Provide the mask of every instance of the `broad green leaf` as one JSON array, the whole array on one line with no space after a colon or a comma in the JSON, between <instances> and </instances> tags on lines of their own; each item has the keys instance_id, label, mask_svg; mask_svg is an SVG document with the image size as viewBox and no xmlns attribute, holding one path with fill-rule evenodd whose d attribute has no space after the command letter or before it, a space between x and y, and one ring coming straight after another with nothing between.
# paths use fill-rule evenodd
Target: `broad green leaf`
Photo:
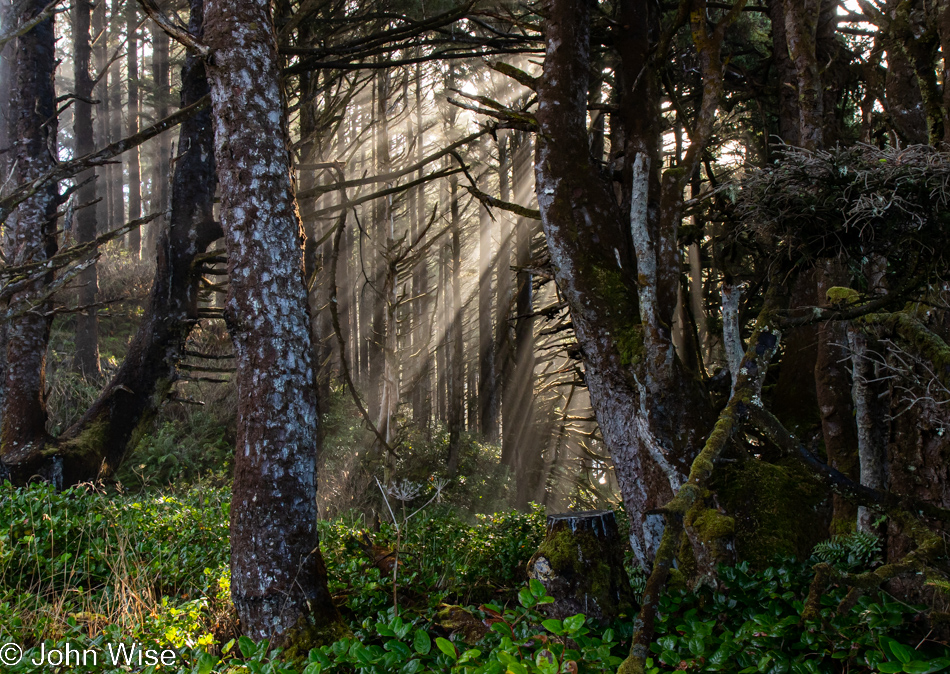
<instances>
[{"instance_id":1,"label":"broad green leaf","mask_svg":"<svg viewBox=\"0 0 950 674\"><path fill-rule=\"evenodd\" d=\"M238 641L239 648L244 659L250 659L257 649L253 641L249 638L245 636L241 636Z\"/></svg>"},{"instance_id":2,"label":"broad green leaf","mask_svg":"<svg viewBox=\"0 0 950 674\"><path fill-rule=\"evenodd\" d=\"M436 637L436 644L439 650L454 660L457 659L457 650L452 642L442 637Z\"/></svg>"},{"instance_id":3,"label":"broad green leaf","mask_svg":"<svg viewBox=\"0 0 950 674\"><path fill-rule=\"evenodd\" d=\"M587 618L582 614L578 614L564 619L563 623L564 629L569 633L577 632L584 624Z\"/></svg>"},{"instance_id":4,"label":"broad green leaf","mask_svg":"<svg viewBox=\"0 0 950 674\"><path fill-rule=\"evenodd\" d=\"M542 621L542 626L549 631L556 635L561 636L565 633L562 623L562 621L555 619L550 619Z\"/></svg>"},{"instance_id":5,"label":"broad green leaf","mask_svg":"<svg viewBox=\"0 0 950 674\"><path fill-rule=\"evenodd\" d=\"M902 663L905 664L909 663L913 658L915 651L909 647L891 639L886 645L893 656Z\"/></svg>"},{"instance_id":6,"label":"broad green leaf","mask_svg":"<svg viewBox=\"0 0 950 674\"><path fill-rule=\"evenodd\" d=\"M532 594L528 588L522 588L519 592L519 602L526 608L532 608L537 602L535 598Z\"/></svg>"},{"instance_id":7,"label":"broad green leaf","mask_svg":"<svg viewBox=\"0 0 950 674\"><path fill-rule=\"evenodd\" d=\"M408 660L412 654L408 646L398 640L394 639L388 641L384 644L384 648L388 651L390 651L400 656L403 662L404 661Z\"/></svg>"},{"instance_id":8,"label":"broad green leaf","mask_svg":"<svg viewBox=\"0 0 950 674\"><path fill-rule=\"evenodd\" d=\"M421 629L417 629L414 636L413 642L413 646L416 652L422 655L426 655L430 652L431 646L431 639L426 631Z\"/></svg>"}]
</instances>

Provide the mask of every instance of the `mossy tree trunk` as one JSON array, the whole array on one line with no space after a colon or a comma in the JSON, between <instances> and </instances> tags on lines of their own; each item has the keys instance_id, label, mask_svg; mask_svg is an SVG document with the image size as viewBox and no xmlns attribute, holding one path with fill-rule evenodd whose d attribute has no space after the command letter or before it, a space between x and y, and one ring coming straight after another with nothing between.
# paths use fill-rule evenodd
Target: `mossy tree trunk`
<instances>
[{"instance_id":1,"label":"mossy tree trunk","mask_svg":"<svg viewBox=\"0 0 950 674\"><path fill-rule=\"evenodd\" d=\"M528 564L528 576L544 584L548 593L556 601L543 607L552 617L560 619L581 613L598 620L611 620L632 606L633 600L628 577L624 568L624 543L619 534L614 512L607 510L566 513L548 516L546 537Z\"/></svg>"},{"instance_id":2,"label":"mossy tree trunk","mask_svg":"<svg viewBox=\"0 0 950 674\"><path fill-rule=\"evenodd\" d=\"M676 355L670 331L682 267L677 235L682 216L684 185L697 167L711 134L724 80L720 49L726 29L736 20L744 3L740 1L712 28L705 22L705 3L697 3L690 26L703 77L703 90L690 142L681 165L665 171L661 178L658 143L661 135L658 86L652 64L658 22L653 5L645 0L622 1L617 39L622 65L620 108L624 133L623 201L619 204L612 181L591 158L586 120L590 65L590 8L587 3L547 0L544 4L546 51L544 69L538 84L540 130L536 158L537 191L543 226L559 286L568 303L583 357L592 404L613 462L631 524L631 541L638 560L648 567L663 527L659 517L648 520L647 513L667 502L689 475L691 461L713 424L712 408L704 391ZM715 562L702 559L704 569Z\"/></svg>"}]
</instances>

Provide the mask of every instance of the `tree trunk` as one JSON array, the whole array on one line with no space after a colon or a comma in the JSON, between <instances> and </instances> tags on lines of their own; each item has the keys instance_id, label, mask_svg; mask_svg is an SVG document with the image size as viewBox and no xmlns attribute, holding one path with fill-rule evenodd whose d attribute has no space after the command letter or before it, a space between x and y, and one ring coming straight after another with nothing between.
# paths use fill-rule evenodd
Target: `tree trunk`
<instances>
[{"instance_id":1,"label":"tree trunk","mask_svg":"<svg viewBox=\"0 0 950 674\"><path fill-rule=\"evenodd\" d=\"M811 150L820 149L823 145L823 99L819 66L816 49L818 23L821 0L784 0L786 43L790 57L795 69L798 93L799 121L799 139L802 147Z\"/></svg>"},{"instance_id":2,"label":"tree trunk","mask_svg":"<svg viewBox=\"0 0 950 674\"><path fill-rule=\"evenodd\" d=\"M152 42L152 74L155 102L155 117L160 120L168 116L170 111L169 36L152 22L151 26ZM169 208L169 195L170 165L172 148L171 141L171 134L166 132L159 136L156 144L157 160L155 164L152 206L151 212L166 212ZM156 235L167 224L164 216L151 222L148 228L150 248L156 239Z\"/></svg>"},{"instance_id":3,"label":"tree trunk","mask_svg":"<svg viewBox=\"0 0 950 674\"><path fill-rule=\"evenodd\" d=\"M95 150L91 104L87 102L93 98L93 82L89 72L91 52L90 43L90 27L92 4L90 0L76 0L73 11L74 76L76 99L74 106L74 128L75 156L82 156ZM73 367L84 377L98 379L100 375L97 310L93 306L97 301L98 277L96 264L80 273L78 299L80 307L90 307L78 314L77 319ZM96 200L97 184L94 179L95 171L91 169L77 175L77 183L90 180L77 191L76 198L79 208L76 213L75 231L77 243L84 243L94 240L97 234L96 206L84 206Z\"/></svg>"},{"instance_id":4,"label":"tree trunk","mask_svg":"<svg viewBox=\"0 0 950 674\"><path fill-rule=\"evenodd\" d=\"M546 52L543 72L538 85L540 130L535 165L539 206L558 285L568 304L585 365L585 379L606 446L610 450L625 506L631 518L631 541L637 561L649 567L662 530L659 518L647 519L647 513L663 505L684 482L695 453L712 426L710 405L699 386L676 359L669 332L681 270L676 240L682 206L683 186L710 132L723 76L715 40L703 44L701 67L714 78L704 83L702 108L683 167L666 171L662 194L657 180L658 104L648 60L651 56L650 30L657 25L647 0L626 0L620 9L625 30L618 33L624 74L644 72L646 76L624 81L621 105L625 135L625 183L630 186L629 217L624 217L611 183L591 161L586 124L590 58L589 44L590 6L565 0L548 0L544 3ZM704 29L698 22L693 32Z\"/></svg>"},{"instance_id":5,"label":"tree trunk","mask_svg":"<svg viewBox=\"0 0 950 674\"><path fill-rule=\"evenodd\" d=\"M778 110L778 137L787 144L795 146L800 145L800 126L799 111L796 92L796 73L790 60L785 25L785 11L784 0L767 0L772 30L772 52L776 73L775 79L777 86Z\"/></svg>"},{"instance_id":6,"label":"tree trunk","mask_svg":"<svg viewBox=\"0 0 950 674\"><path fill-rule=\"evenodd\" d=\"M136 2L129 0L126 6L128 90L127 123L127 135L131 136L138 132L140 126L138 56L138 25L139 21ZM128 219L133 220L141 218L141 180L140 151L138 146L130 149L127 155L128 185ZM141 230L137 228L129 232L127 239L128 250L134 259L141 258Z\"/></svg>"},{"instance_id":7,"label":"tree trunk","mask_svg":"<svg viewBox=\"0 0 950 674\"><path fill-rule=\"evenodd\" d=\"M856 482L859 478L858 441L848 364L848 337L845 323L841 321L829 321L819 325L815 369L817 400L820 412L822 432L828 464ZM847 276L836 261L825 259L817 269L817 298L820 306L827 307L826 291L835 286L848 286ZM848 533L854 529L857 515L857 507L839 494L833 494L832 534Z\"/></svg>"},{"instance_id":8,"label":"tree trunk","mask_svg":"<svg viewBox=\"0 0 950 674\"><path fill-rule=\"evenodd\" d=\"M509 354L511 359L506 375L503 396L503 437L501 462L513 471L516 481L515 505L521 507L527 505L527 495L530 491L529 478L526 471L531 453L537 451L532 433L534 421L534 331L532 274L524 269L531 261L531 224L526 218L517 217L514 227L514 251L516 268L514 295L514 321L507 317L508 329L514 328ZM512 183L515 202L523 205L528 203L531 188L530 163L530 139L523 137L512 153Z\"/></svg>"},{"instance_id":9,"label":"tree trunk","mask_svg":"<svg viewBox=\"0 0 950 674\"><path fill-rule=\"evenodd\" d=\"M853 372L853 384L860 484L882 492L886 490L888 422L890 404L886 376L869 344L869 336L859 328L851 326L848 331L849 342ZM857 531L879 533L873 525L877 517L874 512L864 507L858 507L857 512ZM880 346L875 341L874 346Z\"/></svg>"},{"instance_id":10,"label":"tree trunk","mask_svg":"<svg viewBox=\"0 0 950 674\"><path fill-rule=\"evenodd\" d=\"M95 98L99 101L96 106L96 143L101 146L109 144L109 120L110 100L108 83L110 78L107 70L109 42L106 15L107 6L105 0L101 0L94 5L92 20L92 33L95 38L93 53L96 75L99 79L96 89ZM96 187L100 201L96 208L97 233L108 231L110 222L110 191L109 180L111 165L97 169Z\"/></svg>"},{"instance_id":11,"label":"tree trunk","mask_svg":"<svg viewBox=\"0 0 950 674\"><path fill-rule=\"evenodd\" d=\"M16 179L19 184L35 180L53 168L55 160L57 126L54 82L55 62L54 22L52 16L16 40L15 79L11 105L11 118L14 131ZM6 385L0 442L0 451L4 463L16 462L21 455L46 438L45 360L52 318L43 314L50 304L43 302L37 309L11 321L8 326ZM57 248L55 216L59 200L57 186L53 182L20 204L13 224L6 233L7 261L13 264L40 262L55 254ZM47 4L44 0L30 0L24 3L19 19L24 23L39 14ZM43 292L44 281L40 281L11 298L11 302L35 299Z\"/></svg>"},{"instance_id":12,"label":"tree trunk","mask_svg":"<svg viewBox=\"0 0 950 674\"><path fill-rule=\"evenodd\" d=\"M624 543L620 537L614 512L610 510L601 510L548 515L546 537L527 565L529 577L542 583L554 602L540 607L553 618L561 619L581 613L600 621L611 620L617 617L621 610L629 610L634 603L628 577L624 567Z\"/></svg>"},{"instance_id":13,"label":"tree trunk","mask_svg":"<svg viewBox=\"0 0 950 674\"><path fill-rule=\"evenodd\" d=\"M478 430L486 441L494 443L499 439L499 425L498 421L499 399L495 368L494 337L492 330L493 307L492 286L492 273L494 265L492 253L492 218L486 206L481 205L479 211L479 278L478 315L479 337L479 363L477 392L478 414ZM490 159L487 142L483 141L480 148L483 159L484 173L483 183L487 182L487 169ZM482 191L487 191L487 185L483 184Z\"/></svg>"},{"instance_id":14,"label":"tree trunk","mask_svg":"<svg viewBox=\"0 0 950 674\"><path fill-rule=\"evenodd\" d=\"M884 95L882 99L890 121L902 143L906 145L917 144L926 144L928 140L927 118L924 109L919 87L914 69L898 40L892 39L885 42L887 49L887 68L885 74Z\"/></svg>"},{"instance_id":15,"label":"tree trunk","mask_svg":"<svg viewBox=\"0 0 950 674\"><path fill-rule=\"evenodd\" d=\"M514 338L511 400L512 404L509 408L513 415L509 418L511 429L508 440L513 447L516 486L515 507L526 508L532 496L536 491L542 446L535 432L535 359L533 274L525 269L531 262L531 247L535 223L522 217L516 221L515 248L516 263L515 314ZM530 140L526 139L515 162L521 182L520 188L525 204L530 193Z\"/></svg>"},{"instance_id":16,"label":"tree trunk","mask_svg":"<svg viewBox=\"0 0 950 674\"><path fill-rule=\"evenodd\" d=\"M502 418L501 439L509 431L504 424L505 411L509 405L509 391L508 386L510 370L512 345L511 341L512 273L511 269L512 257L512 240L513 232L511 214L506 211L499 211L497 216L500 220L499 243L496 265L496 296L495 347L494 352L496 360L494 367L499 398L499 406ZM511 202L510 151L511 133L499 134L498 146L499 162L498 172L499 186L499 198L506 202Z\"/></svg>"},{"instance_id":17,"label":"tree trunk","mask_svg":"<svg viewBox=\"0 0 950 674\"><path fill-rule=\"evenodd\" d=\"M396 234L390 197L385 197L375 202L376 217L375 221L376 241L372 242L375 269L373 333L370 376L377 381L370 384L375 396L371 399L375 404L375 421L377 428L390 444L395 435L394 418L397 410L399 391L397 300L396 294L399 281L396 260ZM379 70L377 77L377 117L376 172L382 175L392 172L392 162L390 150L389 109L391 81L389 70Z\"/></svg>"},{"instance_id":18,"label":"tree trunk","mask_svg":"<svg viewBox=\"0 0 950 674\"><path fill-rule=\"evenodd\" d=\"M10 103L14 92L15 72L15 58L16 40L0 49L0 148L10 148L12 139L15 135ZM7 333L7 324L0 324L0 430L2 427L6 373ZM0 0L0 24L5 28L14 26L12 0ZM10 175L14 160L11 156L11 151L0 155L0 169L5 177ZM5 223L5 227L13 227L15 213L10 215Z\"/></svg>"},{"instance_id":19,"label":"tree trunk","mask_svg":"<svg viewBox=\"0 0 950 674\"><path fill-rule=\"evenodd\" d=\"M208 68L216 133L215 152L222 197L221 213L226 236L230 285L225 313L236 354L238 401L237 442L231 514L231 593L244 633L255 639L269 638L302 655L314 640L340 623L328 589L317 533L315 451L317 416L307 298L302 271L301 228L291 183L287 128L282 111L276 39L267 0L208 0L205 24L206 41L215 56Z\"/></svg>"},{"instance_id":20,"label":"tree trunk","mask_svg":"<svg viewBox=\"0 0 950 674\"><path fill-rule=\"evenodd\" d=\"M428 256L424 256L416 265L412 277L414 301L413 305L415 334L414 338L415 350L415 359L420 369L415 378L416 384L413 391L413 420L427 430L431 426L432 408L431 361L430 357L431 339L431 313L433 305L429 297L429 279ZM422 91L422 75L421 64L416 64L414 92L415 98L415 161L421 161L424 156L424 139ZM426 195L425 184L421 184L413 189L415 196L415 210L408 215L413 219L414 227L413 241L417 240L426 225ZM424 172L421 167L416 174L418 181L422 179ZM420 247L425 245L425 239L417 241Z\"/></svg>"},{"instance_id":21,"label":"tree trunk","mask_svg":"<svg viewBox=\"0 0 950 674\"><path fill-rule=\"evenodd\" d=\"M108 229L114 229L126 221L125 212L125 201L123 191L123 170L121 161L109 165L107 171L108 191L110 203ZM123 115L121 79L119 75L119 66L117 62L112 68L112 75L110 79L109 104L109 142L116 142L124 137L123 130ZM110 15L110 36L114 30L117 38L122 14L122 0L113 0Z\"/></svg>"},{"instance_id":22,"label":"tree trunk","mask_svg":"<svg viewBox=\"0 0 950 674\"><path fill-rule=\"evenodd\" d=\"M460 444L464 421L464 346L462 326L463 310L461 287L461 225L458 198L458 178L454 174L450 179L451 249L451 288L446 288L446 295L451 297L448 334L450 347L448 359L448 418L449 442L447 468L447 473L451 478L456 475L460 459Z\"/></svg>"}]
</instances>

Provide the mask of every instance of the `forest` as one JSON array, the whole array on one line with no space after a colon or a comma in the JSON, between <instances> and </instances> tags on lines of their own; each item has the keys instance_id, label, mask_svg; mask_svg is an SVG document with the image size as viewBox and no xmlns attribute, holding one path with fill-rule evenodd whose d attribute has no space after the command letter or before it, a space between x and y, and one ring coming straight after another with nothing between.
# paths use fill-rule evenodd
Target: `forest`
<instances>
[{"instance_id":1,"label":"forest","mask_svg":"<svg viewBox=\"0 0 950 674\"><path fill-rule=\"evenodd\" d=\"M820 674L950 672L950 0L0 0L0 670L7 672L167 672L177 674L537 674L701 672Z\"/></svg>"}]
</instances>

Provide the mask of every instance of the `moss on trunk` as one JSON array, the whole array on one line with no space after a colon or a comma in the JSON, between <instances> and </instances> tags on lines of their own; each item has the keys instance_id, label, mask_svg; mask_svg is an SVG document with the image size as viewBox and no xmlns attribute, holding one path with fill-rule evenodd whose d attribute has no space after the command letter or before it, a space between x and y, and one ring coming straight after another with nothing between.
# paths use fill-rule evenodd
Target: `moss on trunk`
<instances>
[{"instance_id":1,"label":"moss on trunk","mask_svg":"<svg viewBox=\"0 0 950 674\"><path fill-rule=\"evenodd\" d=\"M778 556L807 557L814 545L827 536L827 491L802 467L796 464L778 465L751 459L741 463L721 467L715 475L713 487L723 506L731 513L735 513L735 526L737 555L740 560L748 561L753 568L765 568Z\"/></svg>"}]
</instances>

